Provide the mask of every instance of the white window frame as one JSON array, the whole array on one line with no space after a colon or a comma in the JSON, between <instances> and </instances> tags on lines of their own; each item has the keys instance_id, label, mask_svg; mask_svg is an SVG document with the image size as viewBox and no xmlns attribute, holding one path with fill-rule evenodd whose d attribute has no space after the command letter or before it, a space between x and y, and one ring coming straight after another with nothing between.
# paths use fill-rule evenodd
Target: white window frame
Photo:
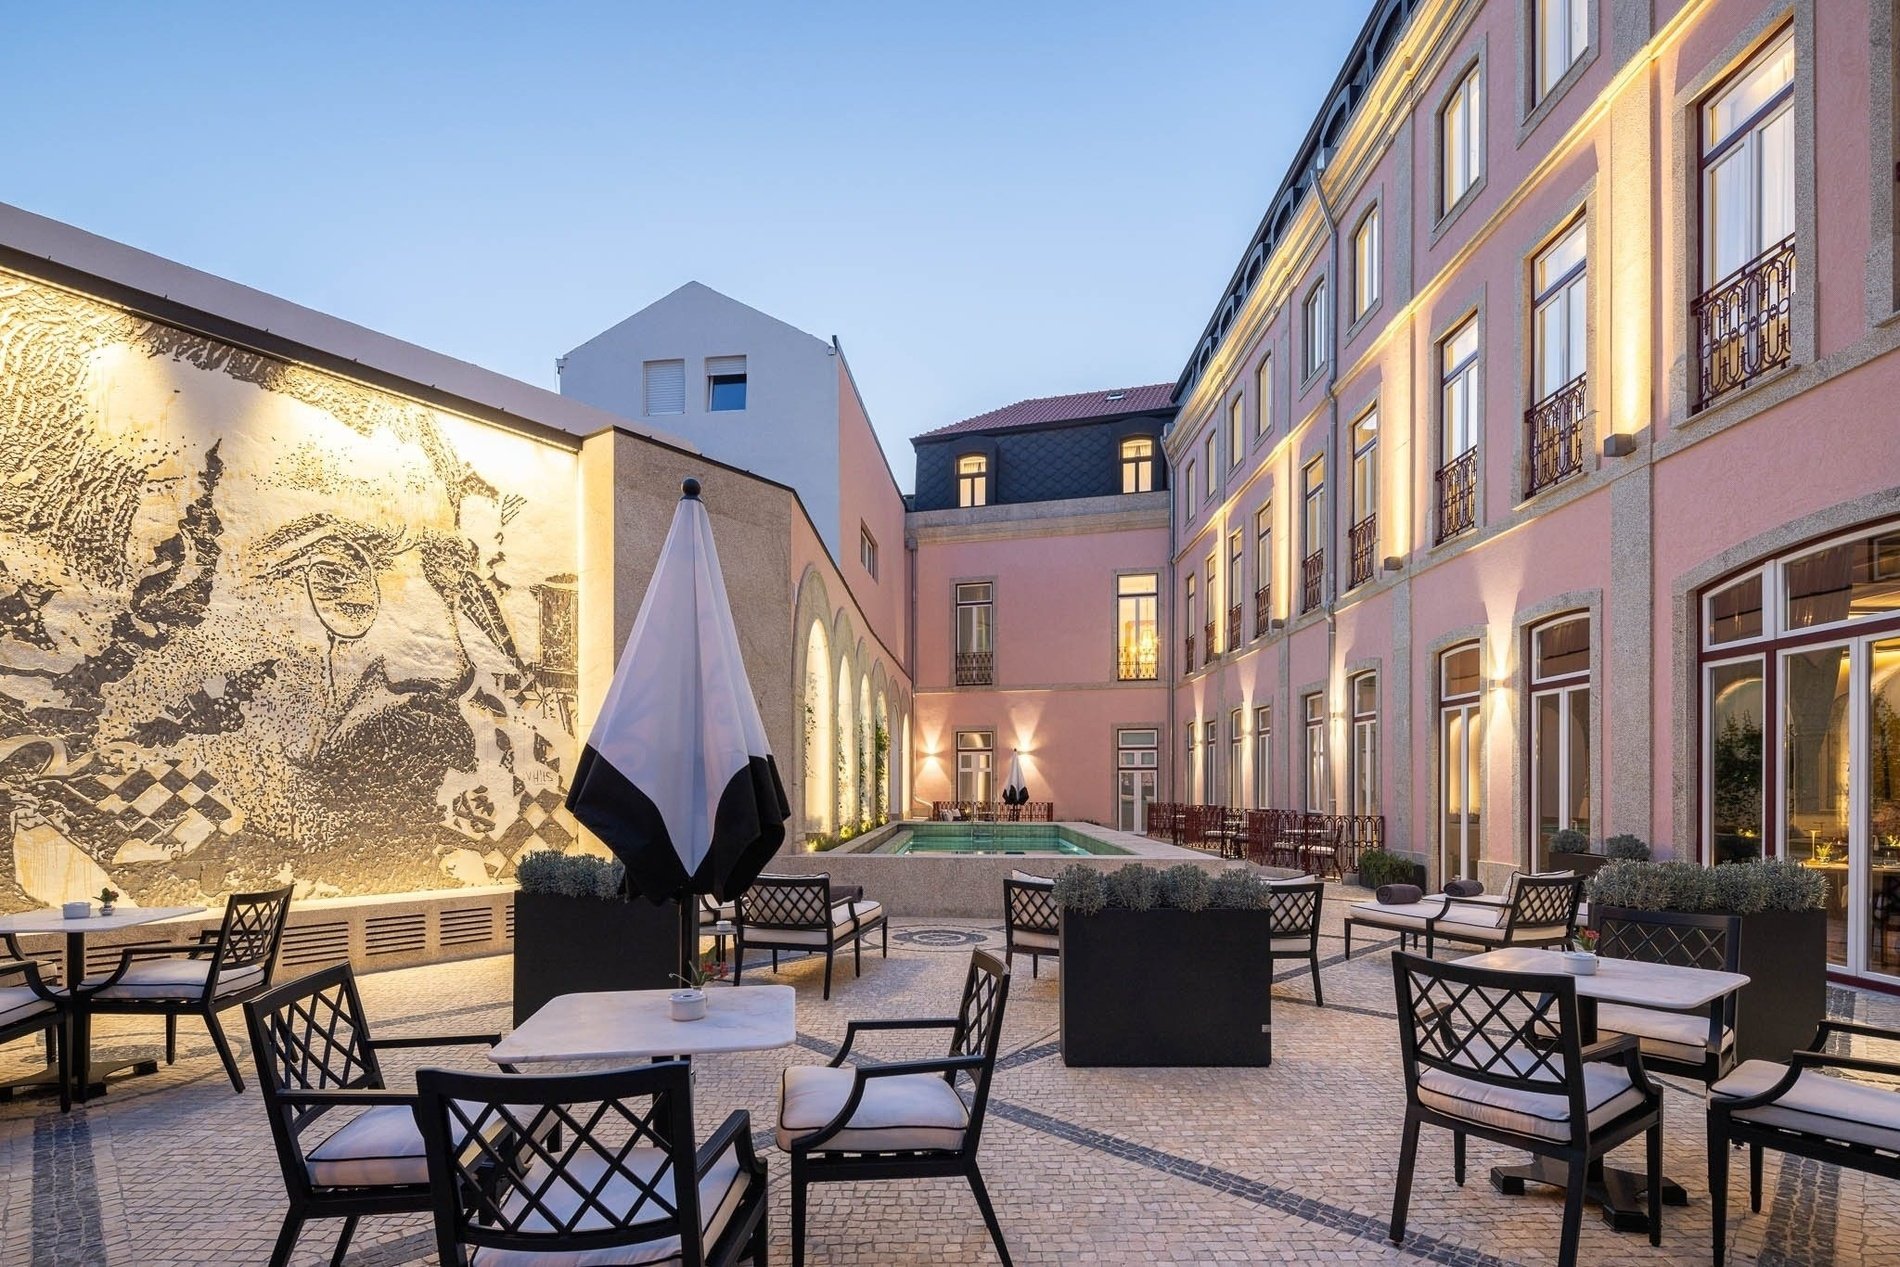
<instances>
[{"instance_id":1,"label":"white window frame","mask_svg":"<svg viewBox=\"0 0 1900 1267\"><path fill-rule=\"evenodd\" d=\"M1554 236L1532 259L1532 400L1543 401L1588 372L1588 225L1581 217ZM1553 257L1574 242L1579 246L1578 260L1559 275L1550 278L1544 275ZM1562 324L1562 370L1554 375L1550 370L1551 326Z\"/></svg>"},{"instance_id":2,"label":"white window frame","mask_svg":"<svg viewBox=\"0 0 1900 1267\"><path fill-rule=\"evenodd\" d=\"M1482 65L1473 63L1438 112L1440 178L1439 215L1441 219L1451 214L1478 183L1484 174L1484 146Z\"/></svg>"},{"instance_id":3,"label":"white window frame","mask_svg":"<svg viewBox=\"0 0 1900 1267\"><path fill-rule=\"evenodd\" d=\"M1362 216L1353 234L1354 287L1354 304L1353 317L1356 322L1366 316L1380 299L1381 264L1380 209L1376 202Z\"/></svg>"},{"instance_id":4,"label":"white window frame","mask_svg":"<svg viewBox=\"0 0 1900 1267\"><path fill-rule=\"evenodd\" d=\"M979 508L990 504L990 463L987 455L980 453L959 454L955 460L955 471L957 482L958 508ZM978 467L965 467L970 462L978 463Z\"/></svg>"},{"instance_id":5,"label":"white window frame","mask_svg":"<svg viewBox=\"0 0 1900 1267\"><path fill-rule=\"evenodd\" d=\"M1533 63L1534 105L1543 102L1589 48L1589 11L1592 0L1533 0L1532 59Z\"/></svg>"},{"instance_id":6,"label":"white window frame","mask_svg":"<svg viewBox=\"0 0 1900 1267\"><path fill-rule=\"evenodd\" d=\"M1311 378L1328 364L1330 357L1330 332L1327 313L1326 279L1322 276L1309 291L1302 304L1303 328L1306 357L1305 368L1307 378Z\"/></svg>"},{"instance_id":7,"label":"white window frame","mask_svg":"<svg viewBox=\"0 0 1900 1267\"><path fill-rule=\"evenodd\" d=\"M1255 372L1257 406L1255 434L1256 438L1266 435L1271 430L1273 381L1273 358L1271 349L1263 352Z\"/></svg>"},{"instance_id":8,"label":"white window frame","mask_svg":"<svg viewBox=\"0 0 1900 1267\"><path fill-rule=\"evenodd\" d=\"M1271 760L1272 738L1271 704L1264 704L1254 707L1253 752L1253 808L1269 809L1271 800Z\"/></svg>"}]
</instances>

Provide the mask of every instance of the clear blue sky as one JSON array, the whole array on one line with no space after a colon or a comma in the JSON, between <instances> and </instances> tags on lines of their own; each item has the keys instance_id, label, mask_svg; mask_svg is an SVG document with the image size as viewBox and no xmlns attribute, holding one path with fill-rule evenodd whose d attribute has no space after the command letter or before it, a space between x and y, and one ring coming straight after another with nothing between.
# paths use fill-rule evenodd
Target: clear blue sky
<instances>
[{"instance_id":1,"label":"clear blue sky","mask_svg":"<svg viewBox=\"0 0 1900 1267\"><path fill-rule=\"evenodd\" d=\"M910 434L1025 397L1174 379L1369 7L1353 2L856 3L168 4L34 4L11 8L0 50L0 107L11 122L0 199L549 388L555 356L691 278L819 335L841 337L901 485L910 486Z\"/></svg>"}]
</instances>

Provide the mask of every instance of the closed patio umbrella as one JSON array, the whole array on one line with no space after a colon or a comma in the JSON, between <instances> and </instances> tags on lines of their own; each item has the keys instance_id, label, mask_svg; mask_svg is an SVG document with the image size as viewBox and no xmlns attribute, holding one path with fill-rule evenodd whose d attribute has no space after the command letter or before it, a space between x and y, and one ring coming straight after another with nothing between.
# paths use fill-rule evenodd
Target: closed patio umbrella
<instances>
[{"instance_id":1,"label":"closed patio umbrella","mask_svg":"<svg viewBox=\"0 0 1900 1267\"><path fill-rule=\"evenodd\" d=\"M579 762L567 801L572 814L606 843L625 865L630 886L656 903L676 897L680 910L680 969L697 964L697 894L727 902L752 883L781 845L790 811L744 666L706 509L696 480L688 479L627 644Z\"/></svg>"},{"instance_id":2,"label":"closed patio umbrella","mask_svg":"<svg viewBox=\"0 0 1900 1267\"><path fill-rule=\"evenodd\" d=\"M1011 818L1015 817L1019 811L1019 807L1027 802L1029 795L1023 775L1019 752L1013 751L1005 785L1002 795L1003 802L1012 807Z\"/></svg>"}]
</instances>

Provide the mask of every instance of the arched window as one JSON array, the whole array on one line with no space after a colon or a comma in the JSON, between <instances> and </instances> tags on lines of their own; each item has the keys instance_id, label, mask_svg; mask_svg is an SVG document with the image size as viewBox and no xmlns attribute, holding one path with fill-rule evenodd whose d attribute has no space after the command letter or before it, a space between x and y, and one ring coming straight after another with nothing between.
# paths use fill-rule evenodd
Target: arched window
<instances>
[{"instance_id":1,"label":"arched window","mask_svg":"<svg viewBox=\"0 0 1900 1267\"><path fill-rule=\"evenodd\" d=\"M1133 437L1122 441L1120 447L1122 480L1121 489L1124 494L1151 492L1154 487L1154 440L1148 437Z\"/></svg>"},{"instance_id":2,"label":"arched window","mask_svg":"<svg viewBox=\"0 0 1900 1267\"><path fill-rule=\"evenodd\" d=\"M957 465L958 506L963 507L981 507L989 504L989 471L988 458L981 454L969 454L958 458Z\"/></svg>"}]
</instances>

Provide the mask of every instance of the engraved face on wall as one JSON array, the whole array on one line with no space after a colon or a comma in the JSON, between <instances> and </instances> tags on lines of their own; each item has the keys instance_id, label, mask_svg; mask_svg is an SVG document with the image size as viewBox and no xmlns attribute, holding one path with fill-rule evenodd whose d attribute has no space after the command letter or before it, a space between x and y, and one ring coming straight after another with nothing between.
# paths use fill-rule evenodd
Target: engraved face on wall
<instances>
[{"instance_id":1,"label":"engraved face on wall","mask_svg":"<svg viewBox=\"0 0 1900 1267\"><path fill-rule=\"evenodd\" d=\"M13 885L0 899L51 901L53 890L97 891L95 869L147 904L293 879L308 893L388 891L498 879L524 848L572 841L560 802L574 747L571 636L547 637L549 610L571 614L573 586L572 455L301 366L282 363L0 274L0 793L12 835Z\"/></svg>"}]
</instances>

